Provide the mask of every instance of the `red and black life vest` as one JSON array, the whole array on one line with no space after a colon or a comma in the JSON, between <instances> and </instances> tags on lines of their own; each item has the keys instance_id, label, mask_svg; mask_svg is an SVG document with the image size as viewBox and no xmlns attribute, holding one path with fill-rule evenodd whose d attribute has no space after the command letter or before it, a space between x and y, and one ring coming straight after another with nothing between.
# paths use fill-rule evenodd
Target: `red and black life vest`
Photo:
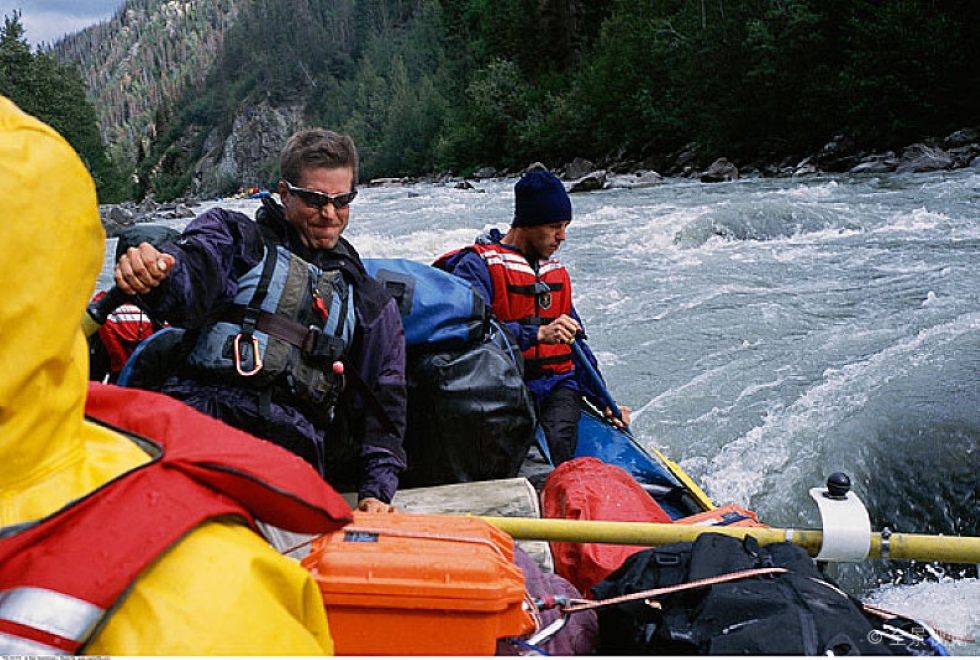
<instances>
[{"instance_id":1,"label":"red and black life vest","mask_svg":"<svg viewBox=\"0 0 980 660\"><path fill-rule=\"evenodd\" d=\"M90 382L85 414L92 420L120 430L151 455L152 461L119 477L49 517L24 528L0 530L0 652L4 655L79 654L143 570L193 529L209 520L233 516L255 528L256 519L296 532L321 533L335 530L352 520L349 505L298 456L232 428L164 395Z\"/></svg>"},{"instance_id":2,"label":"red and black life vest","mask_svg":"<svg viewBox=\"0 0 980 660\"><path fill-rule=\"evenodd\" d=\"M484 260L490 275L493 292L491 306L496 317L502 321L515 322L536 327L549 324L563 314L570 314L572 306L570 278L564 266L555 259L540 260L534 268L523 254L498 243L472 245L471 249ZM573 370L570 345L564 344L537 344L523 352L527 378L534 378L547 373L563 373Z\"/></svg>"},{"instance_id":3,"label":"red and black life vest","mask_svg":"<svg viewBox=\"0 0 980 660\"><path fill-rule=\"evenodd\" d=\"M113 311L107 318L106 323L99 328L98 335L105 347L110 361L110 373L118 374L138 344L152 334L156 328L149 318L139 307L130 303L126 303ZM92 300L97 300L105 294L101 292Z\"/></svg>"}]
</instances>

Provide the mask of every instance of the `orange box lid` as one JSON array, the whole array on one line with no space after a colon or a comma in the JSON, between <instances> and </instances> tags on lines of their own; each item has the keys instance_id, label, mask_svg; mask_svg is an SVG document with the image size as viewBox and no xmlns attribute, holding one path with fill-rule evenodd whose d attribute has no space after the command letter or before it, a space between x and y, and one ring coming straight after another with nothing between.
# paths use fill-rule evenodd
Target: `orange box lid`
<instances>
[{"instance_id":1,"label":"orange box lid","mask_svg":"<svg viewBox=\"0 0 980 660\"><path fill-rule=\"evenodd\" d=\"M513 542L510 536L482 520L470 517L399 513L374 514L354 511L354 522L343 529L316 540L302 563L316 578L326 604L419 609L448 609L482 612L501 611L524 601L524 576L513 560Z\"/></svg>"}]
</instances>

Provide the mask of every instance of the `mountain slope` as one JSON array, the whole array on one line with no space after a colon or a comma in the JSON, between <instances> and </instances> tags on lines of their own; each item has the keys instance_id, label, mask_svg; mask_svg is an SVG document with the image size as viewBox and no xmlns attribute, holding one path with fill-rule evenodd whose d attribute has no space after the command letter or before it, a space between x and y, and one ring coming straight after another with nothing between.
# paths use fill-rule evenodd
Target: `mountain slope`
<instances>
[{"instance_id":1,"label":"mountain slope","mask_svg":"<svg viewBox=\"0 0 980 660\"><path fill-rule=\"evenodd\" d=\"M52 49L58 60L78 63L93 102L99 113L99 125L103 140L109 146L112 158L137 163L149 149L166 118L175 111L174 105L186 92L199 88L222 47L225 32L234 22L246 0L128 0L112 19L61 40Z\"/></svg>"}]
</instances>

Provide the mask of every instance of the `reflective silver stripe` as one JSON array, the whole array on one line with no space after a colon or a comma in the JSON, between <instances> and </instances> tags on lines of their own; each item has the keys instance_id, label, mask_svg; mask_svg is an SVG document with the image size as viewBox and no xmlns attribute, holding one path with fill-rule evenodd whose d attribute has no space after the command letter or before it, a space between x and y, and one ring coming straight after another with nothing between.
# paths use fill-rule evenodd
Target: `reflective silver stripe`
<instances>
[{"instance_id":1,"label":"reflective silver stripe","mask_svg":"<svg viewBox=\"0 0 980 660\"><path fill-rule=\"evenodd\" d=\"M64 651L29 640L1 633L0 634L0 655L7 656L29 656L70 655Z\"/></svg>"},{"instance_id":2,"label":"reflective silver stripe","mask_svg":"<svg viewBox=\"0 0 980 660\"><path fill-rule=\"evenodd\" d=\"M68 595L45 589L33 587L22 587L0 592L0 618L79 642L85 642L105 613L102 609L92 604Z\"/></svg>"}]
</instances>

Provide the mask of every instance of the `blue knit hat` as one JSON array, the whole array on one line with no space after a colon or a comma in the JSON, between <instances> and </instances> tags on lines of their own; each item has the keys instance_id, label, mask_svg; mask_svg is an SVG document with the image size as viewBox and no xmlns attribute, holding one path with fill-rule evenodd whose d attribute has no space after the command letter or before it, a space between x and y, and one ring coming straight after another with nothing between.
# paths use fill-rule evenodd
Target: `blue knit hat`
<instances>
[{"instance_id":1,"label":"blue knit hat","mask_svg":"<svg viewBox=\"0 0 980 660\"><path fill-rule=\"evenodd\" d=\"M532 171L523 175L515 185L515 215L512 223L512 227L530 227L572 220L572 208L569 196L560 180L552 172L542 171Z\"/></svg>"}]
</instances>

